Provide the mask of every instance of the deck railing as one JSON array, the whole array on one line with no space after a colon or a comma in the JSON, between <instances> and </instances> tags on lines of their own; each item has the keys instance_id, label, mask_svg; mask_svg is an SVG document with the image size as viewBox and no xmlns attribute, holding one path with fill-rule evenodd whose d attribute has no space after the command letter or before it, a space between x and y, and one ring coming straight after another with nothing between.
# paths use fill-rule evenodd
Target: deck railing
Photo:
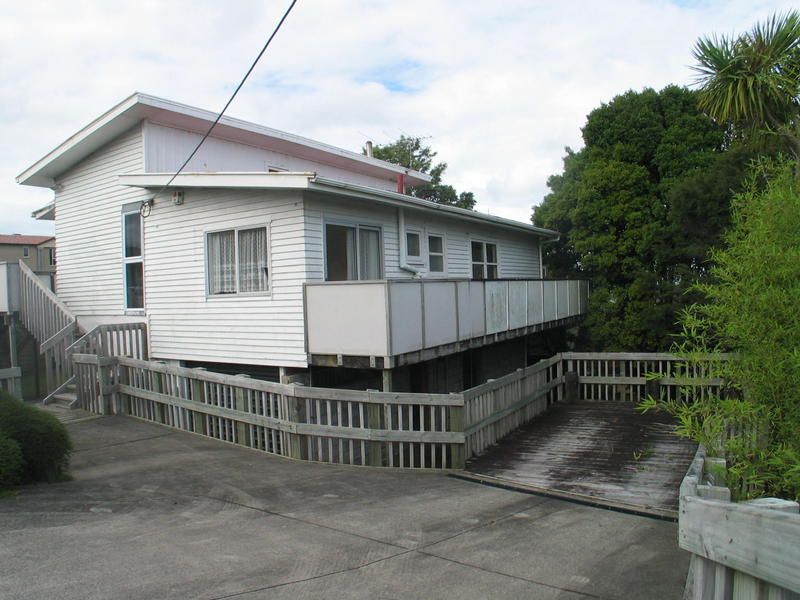
<instances>
[{"instance_id":1,"label":"deck railing","mask_svg":"<svg viewBox=\"0 0 800 600\"><path fill-rule=\"evenodd\" d=\"M800 598L800 518L797 503L771 499L741 503L731 503L729 489L721 486L714 469L706 469L713 460L706 457L701 446L681 486L679 520L679 545L691 554L690 572L684 596L687 600L726 600L742 598Z\"/></svg>"},{"instance_id":2,"label":"deck railing","mask_svg":"<svg viewBox=\"0 0 800 600\"><path fill-rule=\"evenodd\" d=\"M410 356L437 348L453 352L509 335L523 335L582 315L586 311L589 289L588 281L579 280L502 280L474 281L463 279L356 281L309 283L305 284L305 310L308 352L313 356L355 356L383 358L385 366L397 366L396 357Z\"/></svg>"},{"instance_id":3,"label":"deck railing","mask_svg":"<svg viewBox=\"0 0 800 600\"><path fill-rule=\"evenodd\" d=\"M598 399L591 385L617 385L616 399L637 400L641 385L646 385L646 371L629 376L638 363L679 361L674 357L633 355L627 359L615 354L613 360L627 363L619 381L599 384L589 367L579 366L579 361L595 361L597 355L564 353L460 393L442 394L403 393L319 388L261 381L241 375L228 375L126 357L75 353L74 357L80 406L94 412L124 414L279 455L308 460L343 464L419 468L462 468L466 459L481 453L504 436L558 402ZM582 377L570 368L590 373ZM612 394L604 392L602 400L612 399Z\"/></svg>"},{"instance_id":4,"label":"deck railing","mask_svg":"<svg viewBox=\"0 0 800 600\"><path fill-rule=\"evenodd\" d=\"M72 363L66 350L75 340L78 333L77 319L58 297L41 282L38 277L21 259L19 263L20 277L20 303L19 312L22 323L39 343L39 352L44 356L47 392L51 393L63 385L73 376Z\"/></svg>"},{"instance_id":5,"label":"deck railing","mask_svg":"<svg viewBox=\"0 0 800 600\"><path fill-rule=\"evenodd\" d=\"M685 359L672 354L662 353L578 353L568 352L560 355L565 373L574 373L574 386L568 391L574 401L620 401L641 402L650 394L671 400L686 400L696 397L703 397L710 392L718 391L722 383L718 378L711 377L710 361L687 364Z\"/></svg>"}]
</instances>

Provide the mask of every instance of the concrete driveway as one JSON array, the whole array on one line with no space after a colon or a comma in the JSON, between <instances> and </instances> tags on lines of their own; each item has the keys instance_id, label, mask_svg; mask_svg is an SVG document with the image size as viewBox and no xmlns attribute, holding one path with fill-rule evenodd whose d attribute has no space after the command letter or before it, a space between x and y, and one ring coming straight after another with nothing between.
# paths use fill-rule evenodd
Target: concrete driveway
<instances>
[{"instance_id":1,"label":"concrete driveway","mask_svg":"<svg viewBox=\"0 0 800 600\"><path fill-rule=\"evenodd\" d=\"M688 556L676 547L676 524L460 481L442 474L297 463L126 418L106 417L69 424L76 447L72 482L26 487L17 496L0 499L0 598L85 599L260 598L444 598L640 599L680 598L688 564Z\"/></svg>"}]
</instances>

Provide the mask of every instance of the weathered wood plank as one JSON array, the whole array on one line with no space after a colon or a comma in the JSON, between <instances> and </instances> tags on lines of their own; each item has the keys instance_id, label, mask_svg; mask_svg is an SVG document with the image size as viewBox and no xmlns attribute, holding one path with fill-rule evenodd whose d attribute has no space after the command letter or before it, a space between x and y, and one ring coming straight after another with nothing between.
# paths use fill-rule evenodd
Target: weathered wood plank
<instances>
[{"instance_id":1,"label":"weathered wood plank","mask_svg":"<svg viewBox=\"0 0 800 600\"><path fill-rule=\"evenodd\" d=\"M800 593L800 533L800 515L736 504L688 496L681 499L679 531L679 544L682 548L695 554L760 579L766 580L796 593Z\"/></svg>"}]
</instances>

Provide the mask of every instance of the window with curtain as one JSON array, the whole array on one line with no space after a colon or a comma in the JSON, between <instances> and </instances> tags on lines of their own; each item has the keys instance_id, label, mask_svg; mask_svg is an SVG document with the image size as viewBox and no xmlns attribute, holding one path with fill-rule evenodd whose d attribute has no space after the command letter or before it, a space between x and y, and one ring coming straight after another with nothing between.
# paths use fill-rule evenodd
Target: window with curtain
<instances>
[{"instance_id":1,"label":"window with curtain","mask_svg":"<svg viewBox=\"0 0 800 600\"><path fill-rule=\"evenodd\" d=\"M382 279L382 247L381 232L379 228L360 225L341 225L328 223L325 227L325 253L326 281L363 280Z\"/></svg>"},{"instance_id":2,"label":"window with curtain","mask_svg":"<svg viewBox=\"0 0 800 600\"><path fill-rule=\"evenodd\" d=\"M208 291L209 295L222 295L263 292L268 290L268 269L267 232L265 227L236 229L207 234L207 263Z\"/></svg>"},{"instance_id":3,"label":"window with curtain","mask_svg":"<svg viewBox=\"0 0 800 600\"><path fill-rule=\"evenodd\" d=\"M138 210L123 214L123 249L125 308L136 310L144 308L143 244L142 229L142 218Z\"/></svg>"}]
</instances>

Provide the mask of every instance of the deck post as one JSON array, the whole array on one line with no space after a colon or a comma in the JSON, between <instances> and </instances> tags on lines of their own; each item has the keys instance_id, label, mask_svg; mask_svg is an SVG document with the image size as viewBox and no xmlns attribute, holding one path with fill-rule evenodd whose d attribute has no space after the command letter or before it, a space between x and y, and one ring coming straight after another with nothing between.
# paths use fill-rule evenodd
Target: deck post
<instances>
[{"instance_id":1,"label":"deck post","mask_svg":"<svg viewBox=\"0 0 800 600\"><path fill-rule=\"evenodd\" d=\"M383 369L382 374L382 391L388 392L394 391L392 390L393 382L392 373L392 369Z\"/></svg>"}]
</instances>

